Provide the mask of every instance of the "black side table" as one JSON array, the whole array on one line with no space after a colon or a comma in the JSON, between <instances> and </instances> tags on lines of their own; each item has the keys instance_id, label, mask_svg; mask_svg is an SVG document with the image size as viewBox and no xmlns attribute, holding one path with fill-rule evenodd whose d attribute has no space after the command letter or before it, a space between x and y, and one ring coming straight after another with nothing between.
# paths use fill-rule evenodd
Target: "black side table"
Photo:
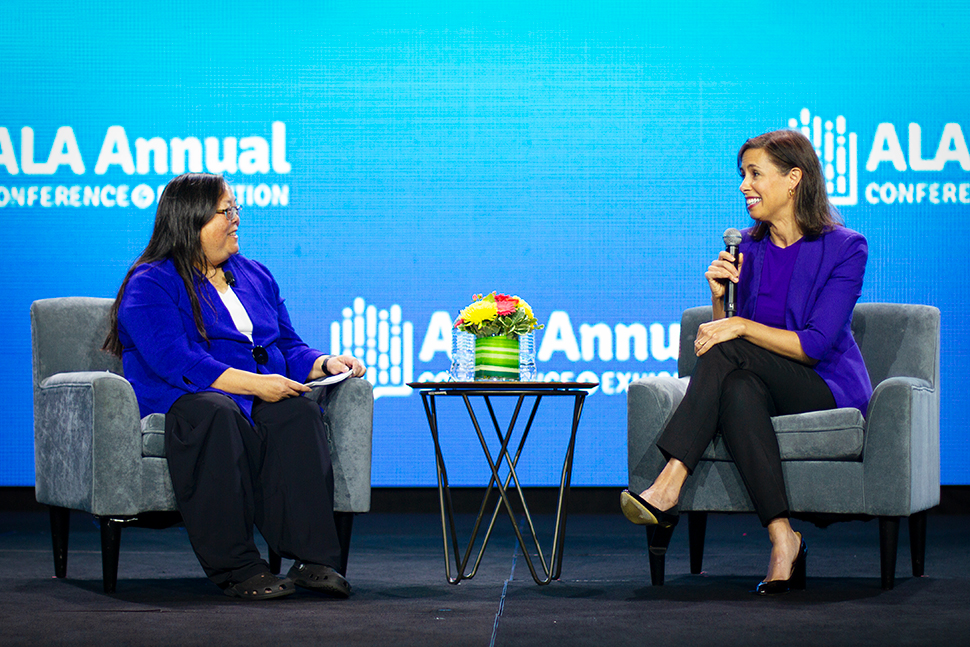
<instances>
[{"instance_id":1,"label":"black side table","mask_svg":"<svg viewBox=\"0 0 970 647\"><path fill-rule=\"evenodd\" d=\"M538 585L547 584L560 577L565 524L575 441L587 389L596 388L597 383L557 382L497 382L415 382L407 384L421 393L435 448L438 486L442 525L446 576L449 583L456 584L475 575L489 540L501 507L506 509L530 572ZM543 397L564 397L574 397L570 436L563 464L559 488L556 518L551 553L547 562L540 545L518 476L515 470ZM447 473L439 439L436 400L438 396L459 397L463 399L492 474L487 487L467 548L462 557L455 528L454 513ZM522 506L526 523L536 549L544 579L539 576L509 501L507 487L512 481ZM487 408L496 434L501 445L497 456L493 459L471 401L472 397L482 397ZM472 569L466 574L466 569L486 511L487 501L493 487L497 488L500 499L496 504ZM505 432L501 429L491 401L495 397L517 397L513 414ZM510 455L508 445L526 397L534 399L528 419L514 456ZM508 466L508 473L503 481L499 473L503 460ZM457 575L452 575L449 543L453 552Z\"/></svg>"}]
</instances>

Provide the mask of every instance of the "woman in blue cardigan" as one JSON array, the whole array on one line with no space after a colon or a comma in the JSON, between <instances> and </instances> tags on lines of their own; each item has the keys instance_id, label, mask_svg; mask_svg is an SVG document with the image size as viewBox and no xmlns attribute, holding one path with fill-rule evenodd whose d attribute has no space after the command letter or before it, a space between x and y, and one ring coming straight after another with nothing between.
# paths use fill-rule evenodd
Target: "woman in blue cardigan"
<instances>
[{"instance_id":1,"label":"woman in blue cardigan","mask_svg":"<svg viewBox=\"0 0 970 647\"><path fill-rule=\"evenodd\" d=\"M239 255L239 209L224 177L208 174L184 174L169 182L160 198L151 240L124 280L114 304L105 349L120 355L144 416L155 412L166 413L165 445L175 496L193 547L207 576L230 596L256 600L290 595L296 584L335 597L348 597L351 587L337 571L341 551L333 516L333 472L319 405L302 395L310 390L303 382L339 372L362 376L366 368L351 356L329 356L307 346L294 331L276 282L264 266ZM285 579L274 576L253 542L254 524L275 552L296 561Z\"/></svg>"},{"instance_id":2,"label":"woman in blue cardigan","mask_svg":"<svg viewBox=\"0 0 970 647\"><path fill-rule=\"evenodd\" d=\"M867 257L865 237L841 226L829 204L820 163L811 143L797 131L781 130L747 140L737 154L747 211L757 224L743 232L738 259L723 250L705 273L713 301L713 321L700 325L693 350L699 358L686 393L660 437L657 446L669 461L651 486L642 492L621 492L621 510L634 524L658 526L650 549L663 551L679 518L676 507L683 484L719 430L722 434L772 544L767 575L753 592L768 595L805 587L806 546L799 533L792 530L778 444L770 417L850 406L865 412L872 390L862 356L850 330L852 311L860 295ZM726 318L723 303L727 281L737 284L738 316Z\"/></svg>"}]
</instances>

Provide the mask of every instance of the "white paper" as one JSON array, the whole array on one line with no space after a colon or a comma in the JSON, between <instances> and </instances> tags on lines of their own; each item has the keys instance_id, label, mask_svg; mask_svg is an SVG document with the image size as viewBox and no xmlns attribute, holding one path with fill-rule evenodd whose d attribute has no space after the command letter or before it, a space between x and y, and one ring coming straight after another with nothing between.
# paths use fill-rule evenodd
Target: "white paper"
<instances>
[{"instance_id":1,"label":"white paper","mask_svg":"<svg viewBox=\"0 0 970 647\"><path fill-rule=\"evenodd\" d=\"M323 386L337 383L342 381L351 376L352 372L352 369L342 373L317 379L309 382L306 382L305 385L312 388L319 386Z\"/></svg>"}]
</instances>

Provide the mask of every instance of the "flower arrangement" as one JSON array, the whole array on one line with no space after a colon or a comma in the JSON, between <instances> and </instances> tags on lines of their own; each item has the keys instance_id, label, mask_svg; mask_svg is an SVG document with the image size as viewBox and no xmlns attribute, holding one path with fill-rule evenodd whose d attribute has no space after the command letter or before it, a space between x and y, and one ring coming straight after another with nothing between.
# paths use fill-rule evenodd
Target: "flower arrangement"
<instances>
[{"instance_id":1,"label":"flower arrangement","mask_svg":"<svg viewBox=\"0 0 970 647\"><path fill-rule=\"evenodd\" d=\"M487 295L477 294L473 296L473 302L462 310L453 328L473 334L478 338L504 336L510 339L516 339L521 335L543 327L537 321L529 304L524 300L516 296L509 296L493 292Z\"/></svg>"}]
</instances>

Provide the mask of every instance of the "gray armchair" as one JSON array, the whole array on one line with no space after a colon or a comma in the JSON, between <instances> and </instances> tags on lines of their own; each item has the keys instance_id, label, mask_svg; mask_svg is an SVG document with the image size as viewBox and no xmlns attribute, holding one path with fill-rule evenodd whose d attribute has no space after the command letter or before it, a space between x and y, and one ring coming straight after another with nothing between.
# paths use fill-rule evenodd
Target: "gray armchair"
<instances>
[{"instance_id":1,"label":"gray armchair","mask_svg":"<svg viewBox=\"0 0 970 647\"><path fill-rule=\"evenodd\" d=\"M121 529L128 524L156 525L162 513L177 511L164 450L164 414L152 414L140 420L134 391L122 374L121 360L99 350L106 335L112 299L72 297L38 300L31 305L36 488L36 501L49 505L56 577L66 577L70 509L92 513L100 522L104 592L111 593L116 588ZM373 402L372 386L364 379L352 378L332 386L315 389L308 395L325 405L324 419L331 445L335 482L335 512L342 549L342 570L345 574L354 513L369 512ZM279 573L280 556L270 553L270 566Z\"/></svg>"},{"instance_id":2,"label":"gray armchair","mask_svg":"<svg viewBox=\"0 0 970 647\"><path fill-rule=\"evenodd\" d=\"M836 520L879 518L882 588L893 588L900 518L909 519L913 576L923 575L927 510L940 502L939 434L940 312L932 306L868 303L855 305L851 329L864 357L874 390L866 415L849 408L777 417L772 419L779 441L792 515L824 525ZM628 391L628 456L630 489L638 492L648 487L666 462L654 444L667 421L684 396L688 378L644 378L631 384ZM744 484L719 435L687 482L681 496L680 509L688 513L691 573L701 573L707 512L753 512ZM682 316L678 369L681 376L690 376L697 359L691 351L698 326L713 317L710 306L687 309ZM664 555L649 555L653 585L664 584Z\"/></svg>"}]
</instances>

